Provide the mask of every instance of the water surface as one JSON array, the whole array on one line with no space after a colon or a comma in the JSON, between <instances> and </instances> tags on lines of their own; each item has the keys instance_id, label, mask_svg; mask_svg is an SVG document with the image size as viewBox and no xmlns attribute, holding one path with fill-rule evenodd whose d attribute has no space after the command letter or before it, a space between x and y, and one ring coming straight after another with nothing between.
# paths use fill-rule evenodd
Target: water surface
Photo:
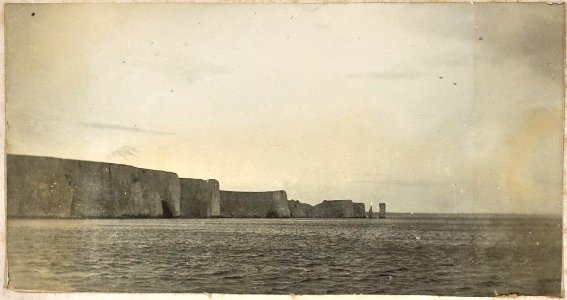
<instances>
[{"instance_id":1,"label":"water surface","mask_svg":"<svg viewBox=\"0 0 567 300\"><path fill-rule=\"evenodd\" d=\"M8 223L9 286L14 289L60 291L132 292L157 292L297 294L410 294L484 296L514 293L529 295L559 295L561 272L561 219L548 217L444 216L410 217L399 216L387 219L178 219L44 220L11 219Z\"/></svg>"}]
</instances>

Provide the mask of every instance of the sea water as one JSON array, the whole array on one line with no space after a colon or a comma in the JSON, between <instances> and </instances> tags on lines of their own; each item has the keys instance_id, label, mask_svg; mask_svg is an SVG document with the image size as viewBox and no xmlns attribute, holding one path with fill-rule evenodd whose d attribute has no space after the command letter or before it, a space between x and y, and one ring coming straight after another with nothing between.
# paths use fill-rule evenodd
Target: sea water
<instances>
[{"instance_id":1,"label":"sea water","mask_svg":"<svg viewBox=\"0 0 567 300\"><path fill-rule=\"evenodd\" d=\"M561 274L561 218L547 217L481 216L447 216L423 215L419 217L404 215L385 219L116 219L94 220L46 220L8 219L9 287L13 289L51 291L230 293L241 294L396 294L490 296L514 293L526 295L559 295Z\"/></svg>"}]
</instances>

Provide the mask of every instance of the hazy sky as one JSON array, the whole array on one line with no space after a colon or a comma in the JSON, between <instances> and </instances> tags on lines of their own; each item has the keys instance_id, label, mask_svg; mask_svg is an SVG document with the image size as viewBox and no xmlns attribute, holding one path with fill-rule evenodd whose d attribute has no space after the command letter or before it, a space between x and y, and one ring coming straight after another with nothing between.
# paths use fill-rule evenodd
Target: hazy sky
<instances>
[{"instance_id":1,"label":"hazy sky","mask_svg":"<svg viewBox=\"0 0 567 300\"><path fill-rule=\"evenodd\" d=\"M289 198L315 204L325 199L349 199L367 203L387 202L389 211L430 212L561 213L562 187L563 83L564 6L539 4L371 4L329 5L196 5L182 4L32 5L6 5L8 152L121 163L176 172L182 177L216 178L225 190L286 190Z\"/></svg>"}]
</instances>

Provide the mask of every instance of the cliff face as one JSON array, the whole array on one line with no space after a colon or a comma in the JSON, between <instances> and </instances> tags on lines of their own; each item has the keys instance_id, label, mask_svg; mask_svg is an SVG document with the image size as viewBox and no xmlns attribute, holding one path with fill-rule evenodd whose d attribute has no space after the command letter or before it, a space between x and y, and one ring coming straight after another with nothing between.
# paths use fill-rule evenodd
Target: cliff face
<instances>
[{"instance_id":1,"label":"cliff face","mask_svg":"<svg viewBox=\"0 0 567 300\"><path fill-rule=\"evenodd\" d=\"M350 200L326 200L314 206L294 200L288 201L286 191L258 192L243 192L219 191L219 182L213 179L206 180L185 178L179 179L175 173L143 169L125 165L53 158L16 155L7 155L7 205L9 217L64 218L111 218L134 217L205 217L223 216L227 217L326 218L348 218L365 216L364 203L354 203Z\"/></svg>"},{"instance_id":2,"label":"cliff face","mask_svg":"<svg viewBox=\"0 0 567 300\"><path fill-rule=\"evenodd\" d=\"M207 180L186 178L180 178L181 195L180 206L181 209L180 216L190 218L203 218L215 216L220 216L220 197L219 184L217 180L211 179Z\"/></svg>"},{"instance_id":3,"label":"cliff face","mask_svg":"<svg viewBox=\"0 0 567 300\"><path fill-rule=\"evenodd\" d=\"M62 160L38 157L27 157L23 156L7 155L6 163L7 165L7 213L8 217L49 217L70 218L73 199L73 191L70 187L72 183L70 175L68 171L71 169L71 163Z\"/></svg>"},{"instance_id":4,"label":"cliff face","mask_svg":"<svg viewBox=\"0 0 567 300\"><path fill-rule=\"evenodd\" d=\"M288 207L287 195L285 191L259 192L242 192L224 191L220 190L220 199L221 215L227 217L238 217L242 218L253 217L281 217L286 218L291 216L289 206Z\"/></svg>"},{"instance_id":5,"label":"cliff face","mask_svg":"<svg viewBox=\"0 0 567 300\"><path fill-rule=\"evenodd\" d=\"M309 218L311 215L313 210L313 206L308 204L302 203L296 200L290 200L289 199L288 204L290 211L291 217L296 218Z\"/></svg>"},{"instance_id":6,"label":"cliff face","mask_svg":"<svg viewBox=\"0 0 567 300\"><path fill-rule=\"evenodd\" d=\"M43 157L7 155L7 201L9 217L89 218L151 217L180 216L180 186L178 176L174 173L142 169L124 165Z\"/></svg>"}]
</instances>

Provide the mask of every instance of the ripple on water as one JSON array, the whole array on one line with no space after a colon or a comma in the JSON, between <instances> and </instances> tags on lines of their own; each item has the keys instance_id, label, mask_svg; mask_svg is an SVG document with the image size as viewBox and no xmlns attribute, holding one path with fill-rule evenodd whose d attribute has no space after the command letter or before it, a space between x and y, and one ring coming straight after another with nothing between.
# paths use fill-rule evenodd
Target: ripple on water
<instances>
[{"instance_id":1,"label":"ripple on water","mask_svg":"<svg viewBox=\"0 0 567 300\"><path fill-rule=\"evenodd\" d=\"M495 291L501 294L513 292L529 295L558 295L560 291L561 265L561 219L545 218L452 218L363 220L204 219L146 220L8 220L8 248L10 287L19 289L73 291L154 292L200 292L301 294L421 294L475 296L493 296Z\"/></svg>"}]
</instances>

